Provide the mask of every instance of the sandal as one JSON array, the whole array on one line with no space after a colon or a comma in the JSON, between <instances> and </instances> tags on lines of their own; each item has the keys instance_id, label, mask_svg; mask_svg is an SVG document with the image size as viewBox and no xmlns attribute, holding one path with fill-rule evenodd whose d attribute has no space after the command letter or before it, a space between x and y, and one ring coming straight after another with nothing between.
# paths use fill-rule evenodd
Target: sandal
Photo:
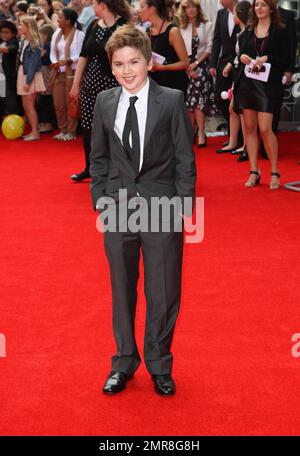
<instances>
[{"instance_id":1,"label":"sandal","mask_svg":"<svg viewBox=\"0 0 300 456\"><path fill-rule=\"evenodd\" d=\"M259 171L250 170L250 177L246 183L245 184L246 187L248 188L253 187L260 184L261 175ZM256 175L255 181L251 179L251 175Z\"/></svg>"}]
</instances>

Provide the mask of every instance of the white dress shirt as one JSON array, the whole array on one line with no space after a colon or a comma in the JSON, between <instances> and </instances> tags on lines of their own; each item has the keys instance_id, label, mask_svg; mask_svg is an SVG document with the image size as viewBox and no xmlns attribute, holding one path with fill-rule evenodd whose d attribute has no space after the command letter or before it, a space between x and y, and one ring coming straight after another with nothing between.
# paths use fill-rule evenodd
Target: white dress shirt
<instances>
[{"instance_id":1,"label":"white dress shirt","mask_svg":"<svg viewBox=\"0 0 300 456\"><path fill-rule=\"evenodd\" d=\"M146 84L136 94L132 94L122 87L122 92L119 101L115 121L114 129L120 140L122 143L122 137L126 119L127 112L130 104L129 98L137 95L138 99L134 104L137 114L140 142L140 163L139 170L141 170L143 162L144 150L144 145L145 131L147 115L148 100L149 86L149 79L147 78ZM132 147L132 140L130 132L129 142Z\"/></svg>"},{"instance_id":2,"label":"white dress shirt","mask_svg":"<svg viewBox=\"0 0 300 456\"><path fill-rule=\"evenodd\" d=\"M73 40L70 47L70 58L73 62L71 66L72 70L76 69L77 64L81 50L83 41L85 36L84 32L76 29ZM51 42L50 59L51 63L57 63L58 60L65 60L65 41L63 34L61 38L58 43L58 51L59 59L57 59L55 49L55 44L57 36L62 29L57 29L54 33L52 37ZM66 66L59 66L59 72L66 72Z\"/></svg>"},{"instance_id":3,"label":"white dress shirt","mask_svg":"<svg viewBox=\"0 0 300 456\"><path fill-rule=\"evenodd\" d=\"M228 10L228 26L229 36L231 36L233 32L234 27L235 25L233 17L233 12L230 10Z\"/></svg>"}]
</instances>

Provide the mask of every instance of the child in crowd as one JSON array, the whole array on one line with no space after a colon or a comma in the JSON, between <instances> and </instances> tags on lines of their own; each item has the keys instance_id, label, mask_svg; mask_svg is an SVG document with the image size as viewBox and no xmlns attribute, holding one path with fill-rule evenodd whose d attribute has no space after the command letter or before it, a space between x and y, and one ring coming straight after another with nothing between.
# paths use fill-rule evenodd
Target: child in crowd
<instances>
[{"instance_id":1,"label":"child in crowd","mask_svg":"<svg viewBox=\"0 0 300 456\"><path fill-rule=\"evenodd\" d=\"M17 79L17 74L16 63L19 45L17 37L17 28L11 21L2 21L0 24L0 99L0 121L4 115L15 114L20 114L20 108L18 102L16 85Z\"/></svg>"},{"instance_id":2,"label":"child in crowd","mask_svg":"<svg viewBox=\"0 0 300 456\"><path fill-rule=\"evenodd\" d=\"M41 70L43 75L46 91L40 94L38 98L37 108L39 121L39 132L42 133L51 132L55 123L56 123L52 92L51 84L49 83L51 72L50 49L52 36L54 32L54 27L50 24L43 24L39 29L40 40L42 47L41 53L42 65Z\"/></svg>"},{"instance_id":3,"label":"child in crowd","mask_svg":"<svg viewBox=\"0 0 300 456\"><path fill-rule=\"evenodd\" d=\"M22 101L25 113L32 129L31 133L23 137L25 141L31 141L39 139L38 118L37 112L35 106L37 94L46 90L42 74L40 70L42 65L41 56L41 47L37 25L35 19L30 16L22 16L20 19L19 31L24 40L22 45L20 59L20 65L18 70L17 93L22 96Z\"/></svg>"}]
</instances>

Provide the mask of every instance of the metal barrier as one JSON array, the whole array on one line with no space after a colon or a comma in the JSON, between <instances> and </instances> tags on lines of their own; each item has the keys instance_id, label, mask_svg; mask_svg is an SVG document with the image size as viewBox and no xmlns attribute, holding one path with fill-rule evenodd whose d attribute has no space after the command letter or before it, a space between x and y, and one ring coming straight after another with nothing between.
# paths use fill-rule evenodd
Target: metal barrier
<instances>
[{"instance_id":1,"label":"metal barrier","mask_svg":"<svg viewBox=\"0 0 300 456\"><path fill-rule=\"evenodd\" d=\"M292 190L293 191L300 192L300 181L297 181L293 182L287 183L283 186L288 190Z\"/></svg>"}]
</instances>

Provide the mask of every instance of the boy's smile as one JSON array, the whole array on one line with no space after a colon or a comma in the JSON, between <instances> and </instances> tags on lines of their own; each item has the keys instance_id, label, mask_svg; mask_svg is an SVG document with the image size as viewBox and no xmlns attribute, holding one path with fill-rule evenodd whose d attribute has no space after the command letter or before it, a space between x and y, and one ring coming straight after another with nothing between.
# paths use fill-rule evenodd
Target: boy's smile
<instances>
[{"instance_id":1,"label":"boy's smile","mask_svg":"<svg viewBox=\"0 0 300 456\"><path fill-rule=\"evenodd\" d=\"M136 48L127 46L117 50L113 53L112 60L112 71L118 82L129 92L133 94L137 93L146 83L148 72L152 67L152 59L148 64L142 53Z\"/></svg>"}]
</instances>

